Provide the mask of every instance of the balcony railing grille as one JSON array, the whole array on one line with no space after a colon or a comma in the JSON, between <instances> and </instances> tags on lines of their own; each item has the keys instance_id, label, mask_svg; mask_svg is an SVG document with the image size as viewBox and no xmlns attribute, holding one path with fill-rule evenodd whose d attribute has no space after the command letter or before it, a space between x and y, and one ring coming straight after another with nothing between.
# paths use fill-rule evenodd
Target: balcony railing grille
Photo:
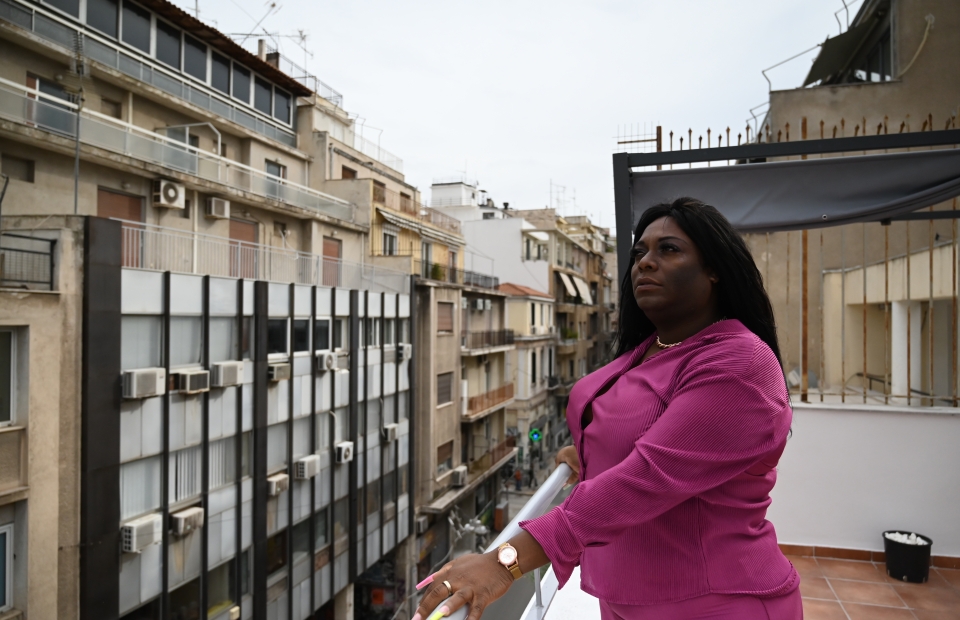
<instances>
[{"instance_id":1,"label":"balcony railing grille","mask_svg":"<svg viewBox=\"0 0 960 620\"><path fill-rule=\"evenodd\" d=\"M125 221L122 225L122 266L130 268L272 281L343 288L381 290L409 294L409 274L370 265L332 259L313 254L233 240L226 238L174 230L152 225Z\"/></svg>"},{"instance_id":2,"label":"balcony railing grille","mask_svg":"<svg viewBox=\"0 0 960 620\"><path fill-rule=\"evenodd\" d=\"M416 274L424 279L482 288L495 289L499 287L499 278L470 271L463 270L437 263L414 259L414 269Z\"/></svg>"},{"instance_id":3,"label":"balcony railing grille","mask_svg":"<svg viewBox=\"0 0 960 620\"><path fill-rule=\"evenodd\" d=\"M468 398L467 411L467 415L473 415L480 412L512 399L514 396L514 385L510 383L496 388L482 394L476 395Z\"/></svg>"},{"instance_id":4,"label":"balcony railing grille","mask_svg":"<svg viewBox=\"0 0 960 620\"><path fill-rule=\"evenodd\" d=\"M54 251L57 240L40 238L12 233L2 233L0 237L0 287L40 290L54 290Z\"/></svg>"},{"instance_id":5,"label":"balcony railing grille","mask_svg":"<svg viewBox=\"0 0 960 620\"><path fill-rule=\"evenodd\" d=\"M507 437L505 440L469 463L468 470L470 474L474 474L488 470L494 465L511 453L516 446L516 437Z\"/></svg>"},{"instance_id":6,"label":"balcony railing grille","mask_svg":"<svg viewBox=\"0 0 960 620\"><path fill-rule=\"evenodd\" d=\"M471 349L479 349L509 345L515 343L515 334L513 330L498 330L496 331L466 331L462 333L461 343L464 348Z\"/></svg>"},{"instance_id":7,"label":"balcony railing grille","mask_svg":"<svg viewBox=\"0 0 960 620\"><path fill-rule=\"evenodd\" d=\"M136 126L83 108L80 114L80 139L82 143L192 175L262 197L287 203L338 219L352 221L354 217L353 207L345 201L312 189L266 173ZM76 134L77 111L74 104L39 92L0 78L0 116L31 127L37 127L72 139Z\"/></svg>"}]
</instances>

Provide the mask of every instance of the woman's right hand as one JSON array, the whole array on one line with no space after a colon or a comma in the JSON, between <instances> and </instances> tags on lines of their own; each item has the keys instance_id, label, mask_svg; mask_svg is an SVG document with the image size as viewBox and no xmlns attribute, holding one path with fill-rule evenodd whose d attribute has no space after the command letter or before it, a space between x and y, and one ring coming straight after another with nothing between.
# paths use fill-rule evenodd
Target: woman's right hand
<instances>
[{"instance_id":1,"label":"woman's right hand","mask_svg":"<svg viewBox=\"0 0 960 620\"><path fill-rule=\"evenodd\" d=\"M580 468L579 457L575 446L570 446L562 447L558 452L555 459L557 465L566 464L573 470L567 481L568 485L577 483L579 480L579 474Z\"/></svg>"}]
</instances>

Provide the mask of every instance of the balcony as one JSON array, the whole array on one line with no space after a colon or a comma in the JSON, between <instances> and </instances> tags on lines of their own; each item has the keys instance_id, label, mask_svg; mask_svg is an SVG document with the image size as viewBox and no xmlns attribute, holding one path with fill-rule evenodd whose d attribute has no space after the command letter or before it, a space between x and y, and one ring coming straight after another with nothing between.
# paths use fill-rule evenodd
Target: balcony
<instances>
[{"instance_id":1,"label":"balcony","mask_svg":"<svg viewBox=\"0 0 960 620\"><path fill-rule=\"evenodd\" d=\"M437 210L414 201L413 197L393 191L381 185L374 185L373 194L373 203L378 206L402 213L413 217L420 223L426 223L458 235L463 234L460 221Z\"/></svg>"},{"instance_id":2,"label":"balcony","mask_svg":"<svg viewBox=\"0 0 960 620\"><path fill-rule=\"evenodd\" d=\"M308 253L237 241L226 238L187 232L146 224L123 221L122 226L122 266L129 268L271 281L353 289L368 289L388 292L409 293L409 274L369 265L331 259Z\"/></svg>"},{"instance_id":3,"label":"balcony","mask_svg":"<svg viewBox=\"0 0 960 620\"><path fill-rule=\"evenodd\" d=\"M960 439L960 412L955 408L795 404L792 435L780 462L768 518L776 528L780 546L801 573L801 592L808 617L921 617L934 611L960 609L960 540L954 519L960 508L960 453L955 448ZM529 574L516 581L510 591L484 613L484 618L503 620L538 620L549 617L599 619L598 601L579 589L579 572L575 571L570 583L560 592L551 568L542 575ZM922 585L896 582L885 575L882 532L889 529L916 531L933 539L930 581ZM563 496L561 489L570 471L563 465L548 479L488 549L492 549L519 533L517 523L543 514ZM847 596L856 591L871 590L868 599ZM464 620L460 610L449 616L450 620ZM885 605L900 611L882 611Z\"/></svg>"},{"instance_id":4,"label":"balcony","mask_svg":"<svg viewBox=\"0 0 960 620\"><path fill-rule=\"evenodd\" d=\"M80 143L166 169L186 174L216 185L224 194L242 196L250 193L258 198L285 203L322 215L345 221L354 221L354 210L350 203L335 197L266 173L136 126L83 108L80 112ZM73 103L49 96L0 78L0 117L33 129L40 129L73 141L76 134L77 106Z\"/></svg>"},{"instance_id":5,"label":"balcony","mask_svg":"<svg viewBox=\"0 0 960 620\"><path fill-rule=\"evenodd\" d=\"M54 290L54 252L57 240L34 237L11 233L1 233L0 238L0 287L50 291Z\"/></svg>"},{"instance_id":6,"label":"balcony","mask_svg":"<svg viewBox=\"0 0 960 620\"><path fill-rule=\"evenodd\" d=\"M493 475L517 455L518 450L515 446L515 438L509 436L506 440L472 461L467 466L468 473L466 484L462 487L450 489L419 509L422 514L442 514L446 512L462 498L475 489L485 480Z\"/></svg>"},{"instance_id":7,"label":"balcony","mask_svg":"<svg viewBox=\"0 0 960 620\"><path fill-rule=\"evenodd\" d=\"M414 259L414 271L422 279L488 289L497 289L499 285L499 278L436 263Z\"/></svg>"},{"instance_id":8,"label":"balcony","mask_svg":"<svg viewBox=\"0 0 960 620\"><path fill-rule=\"evenodd\" d=\"M482 418L497 409L505 406L514 400L514 384L508 383L484 393L469 397L467 400L466 412L461 416L461 422L471 422Z\"/></svg>"},{"instance_id":9,"label":"balcony","mask_svg":"<svg viewBox=\"0 0 960 620\"><path fill-rule=\"evenodd\" d=\"M486 354L509 350L515 344L515 336L513 330L500 330L496 331L467 331L462 333L461 338L461 349L463 354L471 356Z\"/></svg>"},{"instance_id":10,"label":"balcony","mask_svg":"<svg viewBox=\"0 0 960 620\"><path fill-rule=\"evenodd\" d=\"M24 428L19 426L0 427L0 495L15 492L26 487L26 433Z\"/></svg>"}]
</instances>

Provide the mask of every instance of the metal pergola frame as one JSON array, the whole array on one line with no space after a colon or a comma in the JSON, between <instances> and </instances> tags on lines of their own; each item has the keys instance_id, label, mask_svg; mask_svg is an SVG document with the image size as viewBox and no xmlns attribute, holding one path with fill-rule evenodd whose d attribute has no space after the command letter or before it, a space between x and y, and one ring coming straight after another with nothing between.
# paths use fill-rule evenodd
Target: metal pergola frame
<instances>
[{"instance_id":1,"label":"metal pergola frame","mask_svg":"<svg viewBox=\"0 0 960 620\"><path fill-rule=\"evenodd\" d=\"M752 143L747 145L647 153L618 153L613 155L614 190L617 239L618 279L622 279L628 265L634 222L631 184L633 168L718 161L733 161L755 163L762 163L772 158L826 154L831 153L875 151L959 145L960 141L960 129L841 138L816 139L791 142L763 143ZM887 223L892 220L919 220L960 218L960 211L941 211L929 213L911 213L877 221Z\"/></svg>"}]
</instances>

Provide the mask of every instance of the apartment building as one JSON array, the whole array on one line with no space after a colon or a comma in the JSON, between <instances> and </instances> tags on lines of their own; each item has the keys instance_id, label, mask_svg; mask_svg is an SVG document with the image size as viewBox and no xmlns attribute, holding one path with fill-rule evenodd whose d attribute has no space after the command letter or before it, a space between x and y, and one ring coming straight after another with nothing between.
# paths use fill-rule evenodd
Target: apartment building
<instances>
[{"instance_id":1,"label":"apartment building","mask_svg":"<svg viewBox=\"0 0 960 620\"><path fill-rule=\"evenodd\" d=\"M555 360L557 336L554 324L554 298L547 293L513 283L502 283L499 290L507 295L507 322L514 334L516 349L512 352L510 365L515 386L515 400L507 409L507 431L517 437L518 465L525 473L543 466L552 467L551 455L569 439L568 427L552 394L559 382L555 374Z\"/></svg>"},{"instance_id":2,"label":"apartment building","mask_svg":"<svg viewBox=\"0 0 960 620\"><path fill-rule=\"evenodd\" d=\"M918 211L913 220L848 225L818 230L746 235L767 283L777 315L785 366L792 389L809 400L855 398L907 404L955 404L958 393L955 320L956 278L948 266L956 263L957 224L936 211L956 211L956 200L934 206L928 221ZM802 87L771 91L766 116L759 125L761 141L801 140L950 129L956 127L960 92L960 80L944 61L960 50L960 6L948 1L903 2L876 0L863 3L840 34L825 41Z\"/></svg>"},{"instance_id":3,"label":"apartment building","mask_svg":"<svg viewBox=\"0 0 960 620\"><path fill-rule=\"evenodd\" d=\"M0 222L0 459L0 613L5 618L347 618L370 596L390 599L404 585L392 575L378 585L369 575L394 562L413 530L412 370L416 315L409 272L370 265L370 221L381 186L405 188L400 160L353 134L342 108L342 96L303 71L280 70L288 61L262 44L255 55L164 0L101 2L3 0L0 12L0 170L9 180Z\"/></svg>"}]
</instances>

